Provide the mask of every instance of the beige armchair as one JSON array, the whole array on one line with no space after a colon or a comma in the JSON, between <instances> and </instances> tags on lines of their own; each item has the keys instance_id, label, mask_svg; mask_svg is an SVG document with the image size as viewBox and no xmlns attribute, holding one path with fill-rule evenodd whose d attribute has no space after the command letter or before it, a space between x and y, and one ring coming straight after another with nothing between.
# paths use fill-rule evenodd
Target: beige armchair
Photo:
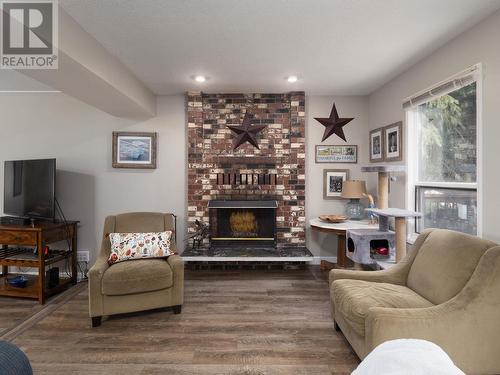
<instances>
[{"instance_id":1,"label":"beige armchair","mask_svg":"<svg viewBox=\"0 0 500 375\"><path fill-rule=\"evenodd\" d=\"M413 338L424 339L435 343L445 350L458 367L467 373L500 374L500 248L495 243L452 231L433 229L422 233L405 259L388 270L380 271L364 271L332 270L330 274L330 290L333 316L336 329L340 329L358 355L362 359L378 345L389 340L401 338Z\"/></svg>"},{"instance_id":2,"label":"beige armchair","mask_svg":"<svg viewBox=\"0 0 500 375\"><path fill-rule=\"evenodd\" d=\"M109 267L107 261L110 254L110 241L107 234L114 232L157 232L175 229L174 215L158 213L127 213L114 216L108 216L105 221L101 248L99 257L89 272L89 311L93 327L100 325L102 316L118 314L172 306L175 314L180 313L183 300L184 265L180 256L176 255L163 259L155 259L135 260L120 262ZM171 244L175 249L175 240Z\"/></svg>"}]
</instances>

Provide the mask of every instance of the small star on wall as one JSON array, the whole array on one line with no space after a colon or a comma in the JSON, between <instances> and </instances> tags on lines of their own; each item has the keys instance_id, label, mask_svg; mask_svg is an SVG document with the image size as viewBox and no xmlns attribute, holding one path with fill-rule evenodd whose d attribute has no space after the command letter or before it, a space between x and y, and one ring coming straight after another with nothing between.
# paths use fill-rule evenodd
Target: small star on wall
<instances>
[{"instance_id":1,"label":"small star on wall","mask_svg":"<svg viewBox=\"0 0 500 375\"><path fill-rule=\"evenodd\" d=\"M335 104L334 102L329 118L313 118L322 124L325 128L322 140L322 142L328 138L333 134L335 134L345 141L347 142L343 129L345 125L355 118L339 118Z\"/></svg>"}]
</instances>

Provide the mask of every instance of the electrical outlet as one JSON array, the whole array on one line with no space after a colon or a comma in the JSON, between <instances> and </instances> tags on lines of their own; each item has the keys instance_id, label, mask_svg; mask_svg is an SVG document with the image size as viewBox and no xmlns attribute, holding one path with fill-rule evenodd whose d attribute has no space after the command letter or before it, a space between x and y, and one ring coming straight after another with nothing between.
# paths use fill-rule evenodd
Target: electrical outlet
<instances>
[{"instance_id":1,"label":"electrical outlet","mask_svg":"<svg viewBox=\"0 0 500 375\"><path fill-rule=\"evenodd\" d=\"M78 251L77 254L77 260L80 262L86 262L88 263L90 259L89 251Z\"/></svg>"}]
</instances>

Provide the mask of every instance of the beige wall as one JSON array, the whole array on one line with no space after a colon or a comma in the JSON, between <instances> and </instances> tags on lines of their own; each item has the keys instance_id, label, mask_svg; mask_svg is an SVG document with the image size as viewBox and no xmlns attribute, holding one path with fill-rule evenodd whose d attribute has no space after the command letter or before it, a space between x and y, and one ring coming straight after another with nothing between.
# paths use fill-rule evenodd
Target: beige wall
<instances>
[{"instance_id":1,"label":"beige wall","mask_svg":"<svg viewBox=\"0 0 500 375\"><path fill-rule=\"evenodd\" d=\"M158 97L158 116L143 122L116 118L63 94L0 94L0 111L3 117L0 126L0 160L52 157L56 157L58 164L58 195L68 218L81 220L79 248L89 250L94 260L104 218L108 214L137 210L172 211L178 215L179 233L184 234L186 187L185 109L183 96ZM323 168L350 168L352 178L367 178L370 192L375 193L375 176L361 175L360 167L368 162L368 130L404 119L401 102L404 98L481 61L484 68L483 104L483 182L484 204L482 216L484 236L500 242L500 235L496 227L500 219L500 199L497 194L500 184L498 143L500 138L500 50L497 39L500 34L500 12L497 12L378 90L369 97L344 97L310 96L306 98L307 173L306 196L306 220L322 214L343 212L344 201L322 200ZM158 169L153 171L130 171L111 168L111 134L113 130L134 130L155 131L159 132L159 148ZM348 144L359 144L358 164L314 164L314 146L320 143L323 127L312 118L328 115L334 100L341 116L357 118L345 128ZM307 227L307 245L315 256L332 257L336 255L336 237L313 232ZM395 207L405 207L405 176L399 176L390 192L390 204ZM323 143L328 144L343 144L341 140L334 137ZM0 181L3 181L3 168L0 168ZM4 202L0 198L0 212ZM3 188L0 182L0 197ZM184 243L180 237L179 246Z\"/></svg>"},{"instance_id":2,"label":"beige wall","mask_svg":"<svg viewBox=\"0 0 500 375\"><path fill-rule=\"evenodd\" d=\"M114 117L63 94L0 94L0 110L4 117L1 125L0 160L56 157L58 171L57 194L67 217L81 221L79 244L80 250L89 250L93 262L101 233L103 220L106 215L122 212L143 210L175 212L178 216L179 246L185 242L183 237L186 205L186 172L185 107L183 96L158 97L158 116L147 121L139 122ZM362 178L359 169L367 159L366 142L366 129L368 125L368 102L366 97L333 97L314 96L306 98L307 172L306 211L307 220L320 214L343 212L344 201L322 200L323 168L334 168L351 169L351 178ZM158 169L150 171L112 169L111 164L111 135L113 130L130 130L155 131L159 133ZM337 104L340 115L356 117L345 129L348 143L359 145L358 164L314 164L314 146L320 142L324 127L313 120L313 116L328 116L334 100ZM315 256L331 257L336 255L336 236L315 233L307 229L308 246ZM331 138L324 144L343 144L340 139ZM0 168L0 181L3 181L3 168ZM3 184L0 184L0 197L2 194ZM4 203L0 199L0 211Z\"/></svg>"},{"instance_id":3,"label":"beige wall","mask_svg":"<svg viewBox=\"0 0 500 375\"><path fill-rule=\"evenodd\" d=\"M2 115L0 145L0 160L57 157L57 195L68 219L81 220L79 243L80 250L90 250L92 263L95 257L105 215L129 211L154 211L173 212L178 215L178 229L180 234L184 233L186 173L184 96L158 97L158 116L143 122L138 122L114 117L63 94L0 94L0 111ZM154 131L159 133L158 170L124 170L111 168L111 143L113 130L130 131ZM3 168L0 168L0 181L3 181ZM0 183L0 196L3 196L3 183ZM179 246L185 240L179 235ZM0 200L0 213L3 207L3 200Z\"/></svg>"},{"instance_id":4,"label":"beige wall","mask_svg":"<svg viewBox=\"0 0 500 375\"><path fill-rule=\"evenodd\" d=\"M482 138L483 176L481 183L483 190L483 202L482 216L484 237L500 242L500 233L497 228L500 220L500 198L498 194L500 183L500 175L498 167L500 163L500 155L498 151L500 136L500 49L498 39L500 32L500 10L484 21L458 37L413 67L372 94L369 101L369 128L371 129L398 121L403 120L402 99L426 88L449 77L476 63L483 63L484 74L483 91L483 134ZM396 207L404 207L406 186L402 178L393 187L390 197L390 205Z\"/></svg>"},{"instance_id":5,"label":"beige wall","mask_svg":"<svg viewBox=\"0 0 500 375\"><path fill-rule=\"evenodd\" d=\"M323 200L323 169L348 169L350 173L350 179L362 179L366 178L361 173L360 168L368 162L368 152L367 148L368 140L367 130L368 126L368 97L354 97L308 96L306 102L306 222L323 214L343 214L346 200ZM315 146L320 144L329 145L353 144L358 145L358 164L341 164L337 163L315 164ZM307 246L314 256L327 257L336 257L337 239L335 235L331 235L312 230L307 223L306 234ZM329 117L332 105L335 101L340 117L352 117L356 118L343 128L348 142L346 143L334 134L322 143L324 128L314 117ZM368 203L363 200L364 205Z\"/></svg>"}]
</instances>

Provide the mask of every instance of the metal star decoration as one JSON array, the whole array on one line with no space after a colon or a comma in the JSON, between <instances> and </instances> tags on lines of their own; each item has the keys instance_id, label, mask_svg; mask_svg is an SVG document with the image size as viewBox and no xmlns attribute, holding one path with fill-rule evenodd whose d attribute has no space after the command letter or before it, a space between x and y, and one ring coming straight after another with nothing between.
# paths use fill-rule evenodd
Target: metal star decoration
<instances>
[{"instance_id":1,"label":"metal star decoration","mask_svg":"<svg viewBox=\"0 0 500 375\"><path fill-rule=\"evenodd\" d=\"M238 126L227 125L228 128L236 134L236 135L233 141L233 150L235 150L246 142L248 142L254 146L255 148L260 149L255 135L268 126L266 125L252 125L251 122L253 117L247 112L244 117L242 125Z\"/></svg>"},{"instance_id":2,"label":"metal star decoration","mask_svg":"<svg viewBox=\"0 0 500 375\"><path fill-rule=\"evenodd\" d=\"M334 133L346 142L347 142L345 135L343 131L343 127L355 118L339 118L335 104L334 102L329 118L313 118L325 126L325 130L323 135L322 142L328 138Z\"/></svg>"}]
</instances>

